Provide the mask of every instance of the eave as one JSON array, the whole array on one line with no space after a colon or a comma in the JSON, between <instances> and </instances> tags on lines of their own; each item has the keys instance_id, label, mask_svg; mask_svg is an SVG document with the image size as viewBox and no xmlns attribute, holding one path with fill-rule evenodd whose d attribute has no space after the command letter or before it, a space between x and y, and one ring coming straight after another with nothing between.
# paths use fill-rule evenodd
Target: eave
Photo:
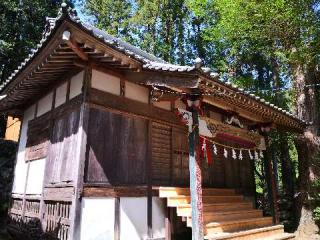
<instances>
[{"instance_id":1,"label":"eave","mask_svg":"<svg viewBox=\"0 0 320 240\"><path fill-rule=\"evenodd\" d=\"M50 28L45 33L38 47L18 68L0 88L0 94L6 97L0 101L0 111L5 111L22 108L31 103L68 76L71 71L78 71L86 66L89 66L118 75L122 78L145 85L160 86L178 92L183 92L197 89L204 94L204 102L225 110L235 112L241 116L257 123L272 123L274 127L286 129L301 133L308 124L284 110L279 108L252 94L248 94L243 90L219 80L217 74L210 74L210 69L191 66L181 66L167 63L126 43L111 39L109 35L105 35L100 30L94 29L84 24L78 19L65 12L62 16L50 22ZM67 30L72 38L65 38L64 34Z\"/></svg>"}]
</instances>

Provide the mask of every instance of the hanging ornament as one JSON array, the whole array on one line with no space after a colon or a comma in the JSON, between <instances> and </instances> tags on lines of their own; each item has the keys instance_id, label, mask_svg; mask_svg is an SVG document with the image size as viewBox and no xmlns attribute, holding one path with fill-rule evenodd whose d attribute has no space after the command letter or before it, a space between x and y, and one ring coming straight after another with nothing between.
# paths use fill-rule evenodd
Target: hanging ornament
<instances>
[{"instance_id":1,"label":"hanging ornament","mask_svg":"<svg viewBox=\"0 0 320 240\"><path fill-rule=\"evenodd\" d=\"M224 157L227 158L228 156L228 152L224 147Z\"/></svg>"},{"instance_id":2,"label":"hanging ornament","mask_svg":"<svg viewBox=\"0 0 320 240\"><path fill-rule=\"evenodd\" d=\"M263 152L264 151L260 150L260 158L263 158L264 156Z\"/></svg>"},{"instance_id":3,"label":"hanging ornament","mask_svg":"<svg viewBox=\"0 0 320 240\"><path fill-rule=\"evenodd\" d=\"M202 145L201 148L203 152L206 150L206 143L205 139L201 138Z\"/></svg>"},{"instance_id":4,"label":"hanging ornament","mask_svg":"<svg viewBox=\"0 0 320 240\"><path fill-rule=\"evenodd\" d=\"M248 153L251 160L253 159L253 158L252 154L250 150L248 150Z\"/></svg>"},{"instance_id":5,"label":"hanging ornament","mask_svg":"<svg viewBox=\"0 0 320 240\"><path fill-rule=\"evenodd\" d=\"M215 144L213 144L213 151L216 156L217 154L217 148Z\"/></svg>"},{"instance_id":6,"label":"hanging ornament","mask_svg":"<svg viewBox=\"0 0 320 240\"><path fill-rule=\"evenodd\" d=\"M236 153L236 152L233 148L232 151L232 158L235 159L237 158Z\"/></svg>"},{"instance_id":7,"label":"hanging ornament","mask_svg":"<svg viewBox=\"0 0 320 240\"><path fill-rule=\"evenodd\" d=\"M199 154L201 159L205 159L205 139L201 137L200 138L200 142L199 144L200 146L199 151L200 149Z\"/></svg>"},{"instance_id":8,"label":"hanging ornament","mask_svg":"<svg viewBox=\"0 0 320 240\"><path fill-rule=\"evenodd\" d=\"M241 160L243 159L242 150L240 150L238 158Z\"/></svg>"},{"instance_id":9,"label":"hanging ornament","mask_svg":"<svg viewBox=\"0 0 320 240\"><path fill-rule=\"evenodd\" d=\"M259 156L257 151L254 151L254 159L257 160L259 159Z\"/></svg>"},{"instance_id":10,"label":"hanging ornament","mask_svg":"<svg viewBox=\"0 0 320 240\"><path fill-rule=\"evenodd\" d=\"M205 143L205 147L206 145L205 150L207 159L208 165L211 165L213 162L212 155L212 151L209 144L209 142L206 138Z\"/></svg>"}]
</instances>

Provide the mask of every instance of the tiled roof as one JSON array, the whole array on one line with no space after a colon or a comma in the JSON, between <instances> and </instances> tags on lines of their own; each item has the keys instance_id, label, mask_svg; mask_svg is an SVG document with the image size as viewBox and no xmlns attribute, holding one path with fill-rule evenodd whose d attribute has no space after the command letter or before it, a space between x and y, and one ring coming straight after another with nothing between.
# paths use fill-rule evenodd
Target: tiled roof
<instances>
[{"instance_id":1,"label":"tiled roof","mask_svg":"<svg viewBox=\"0 0 320 240\"><path fill-rule=\"evenodd\" d=\"M0 94L9 83L15 79L15 78L37 54L48 41L53 32L59 27L61 22L65 19L68 19L88 33L108 46L116 50L125 54L141 63L143 69L150 70L172 72L187 72L196 71L219 83L224 85L238 93L242 94L269 107L305 124L309 124L298 118L289 112L270 103L260 97L253 94L249 94L244 90L233 85L219 80L219 75L208 68L192 66L183 66L169 63L132 45L121 40L89 24L83 22L75 15L64 9L57 18L47 18L47 24L41 40L37 46L11 75L0 86Z\"/></svg>"}]
</instances>

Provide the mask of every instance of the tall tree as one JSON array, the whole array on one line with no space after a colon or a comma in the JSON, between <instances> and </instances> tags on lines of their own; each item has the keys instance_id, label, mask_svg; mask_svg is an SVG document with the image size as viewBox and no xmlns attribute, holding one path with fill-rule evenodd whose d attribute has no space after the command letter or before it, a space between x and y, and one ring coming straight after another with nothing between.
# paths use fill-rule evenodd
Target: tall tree
<instances>
[{"instance_id":1,"label":"tall tree","mask_svg":"<svg viewBox=\"0 0 320 240\"><path fill-rule=\"evenodd\" d=\"M43 28L47 17L56 17L62 2L62 0L7 0L0 2L0 24L1 28L0 35L0 83L5 80L24 58L29 54L31 49L35 47L39 42L42 36ZM2 114L0 122L0 137L3 137L5 126L5 118ZM68 1L70 5L72 1Z\"/></svg>"},{"instance_id":2,"label":"tall tree","mask_svg":"<svg viewBox=\"0 0 320 240\"><path fill-rule=\"evenodd\" d=\"M133 10L133 5L132 1L126 0L89 0L85 2L84 12L88 14L93 17L93 21L96 25L98 27L105 30L110 34L128 41L132 41L134 36L133 28L130 27L130 21L129 21L132 16Z\"/></svg>"},{"instance_id":3,"label":"tall tree","mask_svg":"<svg viewBox=\"0 0 320 240\"><path fill-rule=\"evenodd\" d=\"M89 16L94 16L93 22L99 27L105 30L109 33L128 41L133 44L167 61L172 63L185 64L192 63L195 58L199 56L209 63L211 55L205 53L209 51L212 52L212 47L209 42L203 39L203 30L206 24L210 23L213 18L212 16L204 15L192 11L193 1L187 0L135 0L116 1L102 0L87 0L82 11Z\"/></svg>"},{"instance_id":4,"label":"tall tree","mask_svg":"<svg viewBox=\"0 0 320 240\"><path fill-rule=\"evenodd\" d=\"M299 193L300 213L301 217L298 232L301 238L310 230L310 226L314 226L313 234L318 231L312 218L312 212L310 206L309 196L312 184L319 177L318 167L319 163L316 162L316 157L319 151L318 131L319 127L319 103L315 86L319 80L319 75L317 71L319 51L319 38L320 34L318 10L319 2L312 0L269 0L259 1L251 0L247 1L241 0L217 0L213 1L219 17L218 23L206 30L206 37L218 43L223 43L223 53L227 52L226 61L229 67L239 64L242 73L250 73L254 79L258 80L260 70L255 62L251 62L254 68L250 68L239 61L244 56L253 56L258 53L266 61L270 62L269 66L274 77L270 83L272 87L281 87L281 85L290 85L290 80L292 80L295 96L293 104L298 117L312 123L304 134L297 137L295 141L299 157ZM278 105L285 101L285 96L272 97ZM312 233L308 239L313 238ZM284 80L289 81L280 83Z\"/></svg>"}]
</instances>

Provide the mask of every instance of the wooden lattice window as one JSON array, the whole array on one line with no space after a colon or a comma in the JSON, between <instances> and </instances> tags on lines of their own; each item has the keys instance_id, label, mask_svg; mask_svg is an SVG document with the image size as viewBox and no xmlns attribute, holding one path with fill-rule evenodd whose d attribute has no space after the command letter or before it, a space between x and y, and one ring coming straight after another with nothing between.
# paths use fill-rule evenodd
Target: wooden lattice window
<instances>
[{"instance_id":1,"label":"wooden lattice window","mask_svg":"<svg viewBox=\"0 0 320 240\"><path fill-rule=\"evenodd\" d=\"M16 221L20 221L22 218L23 200L22 198L12 198L11 201L11 206L9 212L9 216L11 220Z\"/></svg>"},{"instance_id":2,"label":"wooden lattice window","mask_svg":"<svg viewBox=\"0 0 320 240\"><path fill-rule=\"evenodd\" d=\"M40 200L38 199L27 199L25 203L25 217L24 215L25 221L28 221L35 218L39 218L40 206Z\"/></svg>"},{"instance_id":3,"label":"wooden lattice window","mask_svg":"<svg viewBox=\"0 0 320 240\"><path fill-rule=\"evenodd\" d=\"M70 224L70 218L71 202L55 201L45 201L45 231L55 233L60 240L67 240L69 236Z\"/></svg>"}]
</instances>

